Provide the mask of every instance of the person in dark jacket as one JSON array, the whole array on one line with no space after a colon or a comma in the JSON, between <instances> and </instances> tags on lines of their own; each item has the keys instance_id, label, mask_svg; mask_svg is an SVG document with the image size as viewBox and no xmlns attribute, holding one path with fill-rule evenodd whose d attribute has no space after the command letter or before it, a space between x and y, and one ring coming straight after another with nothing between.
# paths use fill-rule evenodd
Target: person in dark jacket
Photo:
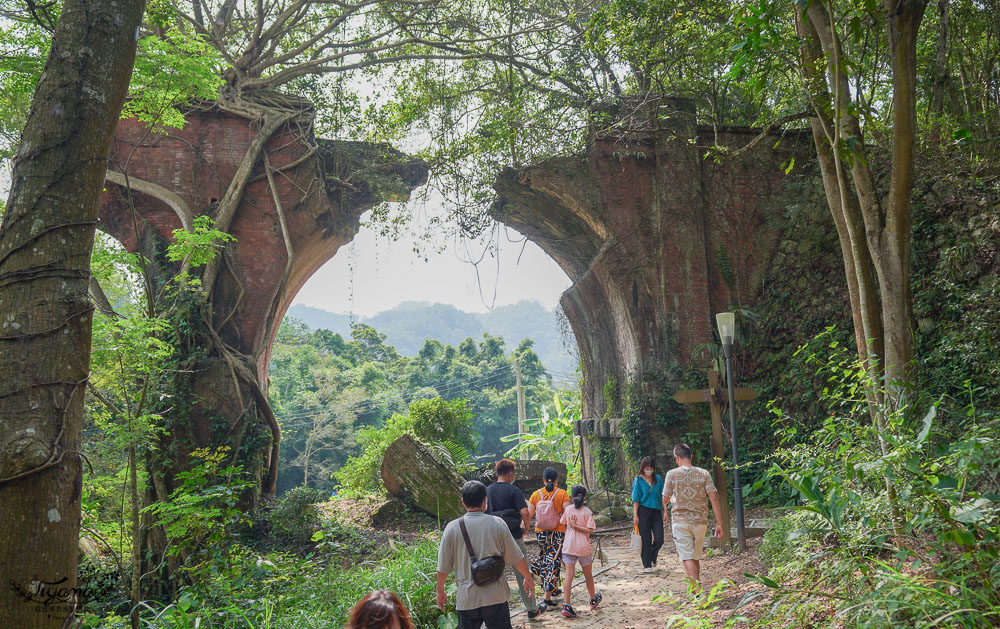
<instances>
[{"instance_id":1,"label":"person in dark jacket","mask_svg":"<svg viewBox=\"0 0 1000 629\"><path fill-rule=\"evenodd\" d=\"M509 459L502 459L495 464L496 481L487 487L487 513L501 518L507 525L515 542L523 555L528 556L523 538L524 533L529 527L530 518L527 503L521 490L514 486L516 463ZM525 590L523 577L519 572L515 573L520 595L525 607L529 619L534 619L540 613L533 592Z\"/></svg>"}]
</instances>

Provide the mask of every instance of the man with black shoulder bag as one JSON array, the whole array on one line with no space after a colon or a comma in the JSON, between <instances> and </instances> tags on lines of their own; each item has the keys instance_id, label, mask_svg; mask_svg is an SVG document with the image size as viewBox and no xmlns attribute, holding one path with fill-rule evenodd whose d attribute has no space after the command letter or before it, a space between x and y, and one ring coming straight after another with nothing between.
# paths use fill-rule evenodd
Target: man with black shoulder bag
<instances>
[{"instance_id":1,"label":"man with black shoulder bag","mask_svg":"<svg viewBox=\"0 0 1000 629\"><path fill-rule=\"evenodd\" d=\"M534 584L523 554L512 537L507 524L500 518L486 514L487 489L480 481L469 481L461 488L462 500L466 508L466 514L447 525L442 536L438 559L436 594L438 607L444 612L447 602L445 584L448 574L454 571L457 591L456 609L459 621L458 629L479 629L484 623L487 629L512 629L509 605L510 589L503 575L504 565L512 565L524 578L528 592L534 592Z\"/></svg>"}]
</instances>

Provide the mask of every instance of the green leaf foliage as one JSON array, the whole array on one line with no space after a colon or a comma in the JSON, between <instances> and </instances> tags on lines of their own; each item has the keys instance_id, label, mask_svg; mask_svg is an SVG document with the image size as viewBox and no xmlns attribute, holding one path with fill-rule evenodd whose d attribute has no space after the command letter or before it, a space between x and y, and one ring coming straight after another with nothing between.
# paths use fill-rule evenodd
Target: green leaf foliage
<instances>
[{"instance_id":1,"label":"green leaf foliage","mask_svg":"<svg viewBox=\"0 0 1000 629\"><path fill-rule=\"evenodd\" d=\"M568 472L567 487L579 480L579 468L576 441L573 431L574 423L581 418L581 408L578 396L568 392L554 394L551 405L547 404L537 411L538 417L525 419L524 432L512 434L501 438L502 442L514 444L504 455L508 457L558 461L566 463Z\"/></svg>"},{"instance_id":2,"label":"green leaf foliage","mask_svg":"<svg viewBox=\"0 0 1000 629\"><path fill-rule=\"evenodd\" d=\"M808 612L819 596L827 598L843 623L856 627L935 626L937 618L960 617L959 627L986 626L1000 618L1000 603L994 567L1000 558L1000 503L986 492L1000 467L996 446L996 416L980 416L972 400L966 406L968 420L947 427L934 425L936 401L920 419L888 398L876 409L885 416L884 430L878 432L871 419L861 383L870 376L855 363L842 361L836 351L831 361L814 354L814 364L829 380L822 399L830 403L830 416L804 441L781 422L774 427L789 445L776 451L769 483L781 479L795 491L794 512L766 534L762 551L774 564L770 577L758 580L781 595L774 612L792 618ZM885 480L890 481L896 497L890 498Z\"/></svg>"},{"instance_id":3,"label":"green leaf foliage","mask_svg":"<svg viewBox=\"0 0 1000 629\"><path fill-rule=\"evenodd\" d=\"M214 259L222 247L229 243L235 242L236 238L228 233L215 229L213 219L207 215L201 215L194 218L191 230L181 229L174 230L173 235L174 243L168 247L166 256L169 261L187 261L191 267L197 267L205 265Z\"/></svg>"},{"instance_id":4,"label":"green leaf foliage","mask_svg":"<svg viewBox=\"0 0 1000 629\"><path fill-rule=\"evenodd\" d=\"M129 96L122 110L121 118L137 118L143 122L164 127L183 128L185 115L176 107L194 100L207 100L216 98L222 82L220 74L222 62L218 53L198 35L191 35L176 29L170 29L159 35L148 35L140 39L134 68L129 87Z\"/></svg>"},{"instance_id":5,"label":"green leaf foliage","mask_svg":"<svg viewBox=\"0 0 1000 629\"><path fill-rule=\"evenodd\" d=\"M527 338L512 352L506 352L504 340L484 334L478 343L470 337L456 347L428 339L413 358L401 356L381 332L366 324L354 325L349 339L322 329L314 331L288 317L280 327L272 355L270 397L283 432L281 489L303 482L333 491L332 473L338 472L338 482L351 493L381 492L379 469L382 452L392 440L407 431L430 443L453 442L471 455L498 458L509 448L501 439L517 430L516 394L513 361L520 360L528 408L542 408L542 400L551 399L550 379Z\"/></svg>"}]
</instances>

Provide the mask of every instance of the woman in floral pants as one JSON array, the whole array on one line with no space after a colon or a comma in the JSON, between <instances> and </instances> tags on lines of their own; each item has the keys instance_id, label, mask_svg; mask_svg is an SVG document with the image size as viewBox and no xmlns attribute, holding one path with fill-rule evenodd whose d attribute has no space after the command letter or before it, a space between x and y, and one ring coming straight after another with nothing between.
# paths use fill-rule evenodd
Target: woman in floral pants
<instances>
[{"instance_id":1,"label":"woman in floral pants","mask_svg":"<svg viewBox=\"0 0 1000 629\"><path fill-rule=\"evenodd\" d=\"M539 556L531 562L531 571L538 579L545 593L545 599L539 606L539 612L558 607L558 603L552 601L551 597L558 588L561 563L561 549L565 533L565 525L558 521L570 499L566 491L557 487L558 474L554 468L549 467L544 470L543 475L545 486L532 494L529 503L529 517L535 517L535 527L539 549Z\"/></svg>"},{"instance_id":2,"label":"woman in floral pants","mask_svg":"<svg viewBox=\"0 0 1000 629\"><path fill-rule=\"evenodd\" d=\"M557 531L536 531L539 548L539 556L532 560L531 570L546 593L546 605L550 604L549 596L558 586L561 567L561 548L565 533Z\"/></svg>"}]
</instances>

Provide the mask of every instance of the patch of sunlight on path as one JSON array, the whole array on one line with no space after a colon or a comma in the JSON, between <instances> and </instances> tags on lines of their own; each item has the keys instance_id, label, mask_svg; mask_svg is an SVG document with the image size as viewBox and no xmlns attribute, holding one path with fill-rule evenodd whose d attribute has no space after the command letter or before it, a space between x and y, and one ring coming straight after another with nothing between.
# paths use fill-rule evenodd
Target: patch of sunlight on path
<instances>
[{"instance_id":1,"label":"patch of sunlight on path","mask_svg":"<svg viewBox=\"0 0 1000 629\"><path fill-rule=\"evenodd\" d=\"M560 608L547 611L534 621L529 621L523 609L512 610L512 624L521 629L564 628L648 629L662 627L668 615L675 613L672 606L662 603L653 603L652 598L664 591L682 594L686 591L686 581L681 563L671 548L664 547L660 553L658 566L652 574L644 574L638 552L625 548L605 548L609 563L603 572L595 576L596 589L603 594L603 601L596 610L590 610L588 592L579 567L573 584L572 603L578 614L577 619L566 619L559 614L563 595L559 595ZM516 593L516 583L510 582L511 590ZM600 570L600 562L595 562L595 567Z\"/></svg>"}]
</instances>

